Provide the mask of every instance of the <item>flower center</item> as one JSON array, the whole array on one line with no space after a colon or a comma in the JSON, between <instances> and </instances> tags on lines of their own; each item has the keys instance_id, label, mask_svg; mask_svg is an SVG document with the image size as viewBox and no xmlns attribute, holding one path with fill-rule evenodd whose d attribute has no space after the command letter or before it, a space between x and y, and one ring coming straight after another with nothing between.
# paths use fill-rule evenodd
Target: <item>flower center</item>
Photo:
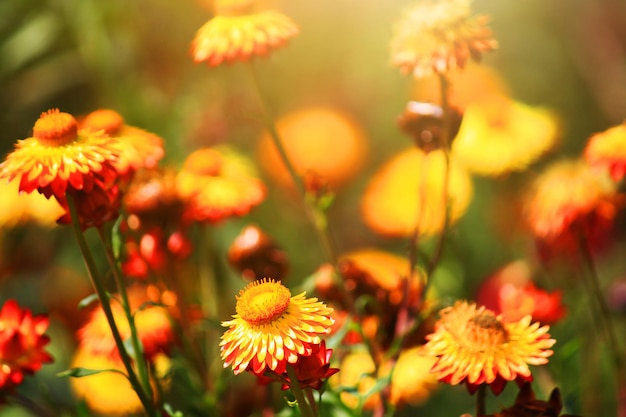
<instances>
[{"instance_id":1,"label":"flower center","mask_svg":"<svg viewBox=\"0 0 626 417\"><path fill-rule=\"evenodd\" d=\"M508 341L508 333L501 321L491 312L485 311L479 313L467 322L467 326L463 334L467 341L477 349L481 351L493 346L500 345Z\"/></svg>"},{"instance_id":2,"label":"flower center","mask_svg":"<svg viewBox=\"0 0 626 417\"><path fill-rule=\"evenodd\" d=\"M265 279L253 282L246 286L237 296L236 309L237 314L244 320L252 324L263 324L271 322L282 316L288 308L291 296L289 289L284 286L279 282Z\"/></svg>"},{"instance_id":3,"label":"flower center","mask_svg":"<svg viewBox=\"0 0 626 417\"><path fill-rule=\"evenodd\" d=\"M62 146L72 142L77 138L78 125L76 119L71 115L67 113L61 112L57 109L52 109L43 113L36 122L33 128L33 135L42 145L49 146Z\"/></svg>"},{"instance_id":4,"label":"flower center","mask_svg":"<svg viewBox=\"0 0 626 417\"><path fill-rule=\"evenodd\" d=\"M83 123L83 127L88 128L93 131L97 131L104 130L107 135L114 136L119 133L124 124L124 120L120 114L114 110L108 109L102 109L91 112L86 118Z\"/></svg>"}]
</instances>

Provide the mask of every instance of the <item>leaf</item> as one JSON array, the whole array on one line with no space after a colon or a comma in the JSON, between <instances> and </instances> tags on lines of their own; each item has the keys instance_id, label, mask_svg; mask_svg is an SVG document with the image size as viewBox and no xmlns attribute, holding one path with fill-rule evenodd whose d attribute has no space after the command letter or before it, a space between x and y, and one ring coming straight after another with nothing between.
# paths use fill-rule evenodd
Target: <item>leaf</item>
<instances>
[{"instance_id":1,"label":"leaf","mask_svg":"<svg viewBox=\"0 0 626 417\"><path fill-rule=\"evenodd\" d=\"M126 377L127 375L123 372L117 369L94 369L82 368L73 368L57 373L56 376L61 378L68 377L80 378L100 373L107 372L113 372L118 373Z\"/></svg>"},{"instance_id":2,"label":"leaf","mask_svg":"<svg viewBox=\"0 0 626 417\"><path fill-rule=\"evenodd\" d=\"M78 309L81 310L98 300L98 296L94 293L82 299L78 304Z\"/></svg>"}]
</instances>

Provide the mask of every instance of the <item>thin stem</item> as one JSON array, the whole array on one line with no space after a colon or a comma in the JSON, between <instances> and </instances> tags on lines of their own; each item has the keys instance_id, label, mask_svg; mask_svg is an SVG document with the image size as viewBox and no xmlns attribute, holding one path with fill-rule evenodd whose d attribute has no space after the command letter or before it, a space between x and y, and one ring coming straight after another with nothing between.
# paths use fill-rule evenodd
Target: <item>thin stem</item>
<instances>
[{"instance_id":1,"label":"thin stem","mask_svg":"<svg viewBox=\"0 0 626 417\"><path fill-rule=\"evenodd\" d=\"M93 287L100 301L102 308L111 331L121 359L127 372L129 380L144 408L150 416L157 416L158 414L153 404L144 391L143 387L136 375L132 365L132 361L126 350L114 318L107 293L91 252L84 236L78 217L76 206L73 197L68 194L67 200L73 228L79 247Z\"/></svg>"},{"instance_id":2,"label":"thin stem","mask_svg":"<svg viewBox=\"0 0 626 417\"><path fill-rule=\"evenodd\" d=\"M287 367L287 373L290 380L290 384L289 385L290 389L296 398L299 408L303 417L318 417L311 406L307 401L305 397L304 393L300 386L295 370L292 365L288 364Z\"/></svg>"},{"instance_id":3,"label":"thin stem","mask_svg":"<svg viewBox=\"0 0 626 417\"><path fill-rule=\"evenodd\" d=\"M133 314L131 308L126 287L123 282L120 269L113 253L111 242L109 237L105 235L102 227L97 227L98 235L105 249L105 254L110 267L119 293L122 299L122 307L129 325L131 341L135 355L135 361L139 375L144 388L151 398L152 394L148 371L144 357L143 349L139 337Z\"/></svg>"},{"instance_id":4,"label":"thin stem","mask_svg":"<svg viewBox=\"0 0 626 417\"><path fill-rule=\"evenodd\" d=\"M476 393L476 417L482 417L486 416L486 391L487 385L483 383L484 384L480 384Z\"/></svg>"}]
</instances>

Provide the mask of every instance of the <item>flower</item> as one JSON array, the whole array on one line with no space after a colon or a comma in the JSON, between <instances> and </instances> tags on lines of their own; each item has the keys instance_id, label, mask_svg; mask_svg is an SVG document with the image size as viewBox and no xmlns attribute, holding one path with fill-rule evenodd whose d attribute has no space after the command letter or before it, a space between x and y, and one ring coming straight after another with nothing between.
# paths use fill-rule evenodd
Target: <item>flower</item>
<instances>
[{"instance_id":1,"label":"flower","mask_svg":"<svg viewBox=\"0 0 626 417\"><path fill-rule=\"evenodd\" d=\"M483 54L496 48L497 43L492 37L492 33L486 26L487 20L486 16L472 16L469 0L424 0L416 3L413 7L409 9L395 26L391 46L391 63L405 73L411 73L416 77L422 77L433 73L444 74L455 68L463 68L469 59L479 60Z\"/></svg>"},{"instance_id":2,"label":"flower","mask_svg":"<svg viewBox=\"0 0 626 417\"><path fill-rule=\"evenodd\" d=\"M185 159L182 170L178 174L176 181L177 187L182 197L188 200L185 216L189 221L216 223L230 217L245 215L254 207L261 203L265 197L266 191L264 184L258 179L254 168L249 161L228 147L203 148L192 153Z\"/></svg>"},{"instance_id":3,"label":"flower","mask_svg":"<svg viewBox=\"0 0 626 417\"><path fill-rule=\"evenodd\" d=\"M465 382L469 391L474 392L480 384L488 384L496 396L502 391L507 381L532 381L532 375L528 365L543 365L554 352L550 349L556 341L548 334L549 326L542 326L538 323L531 323L531 316L527 316L517 322L505 323L500 316L482 306L458 300L454 305L441 310L434 332L426 336L428 342L424 346L423 353L438 358L431 371L435 374L440 381L455 385Z\"/></svg>"},{"instance_id":4,"label":"flower","mask_svg":"<svg viewBox=\"0 0 626 417\"><path fill-rule=\"evenodd\" d=\"M446 205L450 205L450 225L459 219L465 212L471 199L473 191L471 179L462 166L451 159L449 169L448 200L444 201L445 158L442 150L431 151L428 155L418 149L410 148L395 156L376 172L368 184L361 201L361 210L365 223L376 232L389 236L410 236L417 228L421 236L430 236L442 230L446 209Z\"/></svg>"},{"instance_id":5,"label":"flower","mask_svg":"<svg viewBox=\"0 0 626 417\"><path fill-rule=\"evenodd\" d=\"M232 366L235 375L247 370L261 376L266 369L282 375L285 371L288 364L296 364L301 356L308 356L314 353L314 346L322 343L319 335L329 333L334 320L330 316L332 309L327 307L315 298L305 298L305 292L292 297L290 291L279 282L269 279L263 279L249 283L236 297L236 313L232 320L221 323L229 329L224 333L220 344L221 356L224 361L224 367Z\"/></svg>"},{"instance_id":6,"label":"flower","mask_svg":"<svg viewBox=\"0 0 626 417\"><path fill-rule=\"evenodd\" d=\"M368 352L363 350L354 350L347 354L340 363L340 372L329 380L330 385L339 389L341 401L347 406L352 409L357 409L360 405L363 410L373 410L382 403L381 397L379 392L373 392L377 382L375 374L376 367L372 358Z\"/></svg>"},{"instance_id":7,"label":"flower","mask_svg":"<svg viewBox=\"0 0 626 417\"><path fill-rule=\"evenodd\" d=\"M174 339L174 335L171 325L170 314L174 313L174 309L176 302L176 296L168 291L162 292L154 286L135 285L128 288L128 296L134 316L138 335L143 347L144 353L149 359L159 353L168 351ZM91 314L89 320L78 332L81 346L97 355L107 355L113 358L119 358L119 353L102 307L98 306ZM121 305L116 302L112 302L111 307L118 329L123 340L130 338L131 332L129 325ZM156 303L164 305L149 305Z\"/></svg>"},{"instance_id":8,"label":"flower","mask_svg":"<svg viewBox=\"0 0 626 417\"><path fill-rule=\"evenodd\" d=\"M52 356L43 349L50 341L48 336L44 334L48 327L49 323L48 317L44 315L33 315L29 309L21 309L15 300L9 299L4 304L0 312L0 391L7 392L23 382L24 374L33 374L41 369L42 365L53 361Z\"/></svg>"},{"instance_id":9,"label":"flower","mask_svg":"<svg viewBox=\"0 0 626 417\"><path fill-rule=\"evenodd\" d=\"M417 346L409 349L403 350L400 354L392 372L390 387L390 395L389 402L395 406L401 406L407 404L414 406L418 406L424 403L430 396L433 391L437 389L438 385L437 379L430 371L436 361L434 357L421 355L422 346Z\"/></svg>"},{"instance_id":10,"label":"flower","mask_svg":"<svg viewBox=\"0 0 626 417\"><path fill-rule=\"evenodd\" d=\"M261 229L253 225L249 225L242 230L232 243L228 250L228 260L230 265L239 272L243 278L250 281L268 276L273 277L278 280L282 280L287 273L289 267L286 253Z\"/></svg>"},{"instance_id":11,"label":"flower","mask_svg":"<svg viewBox=\"0 0 626 417\"><path fill-rule=\"evenodd\" d=\"M612 127L603 132L598 133L592 136L588 141L584 151L584 159L593 166L604 166L608 168L614 180L621 180L626 174L626 122L616 126Z\"/></svg>"},{"instance_id":12,"label":"flower","mask_svg":"<svg viewBox=\"0 0 626 417\"><path fill-rule=\"evenodd\" d=\"M88 114L81 122L81 128L91 130L92 132L103 131L108 135L117 139L116 146L118 157L113 164L120 175L125 176L131 174L141 168L155 168L158 162L164 156L163 139L156 135L136 127L125 124L123 117L117 111L110 109L99 109Z\"/></svg>"},{"instance_id":13,"label":"flower","mask_svg":"<svg viewBox=\"0 0 626 417\"><path fill-rule=\"evenodd\" d=\"M333 189L338 188L356 175L363 165L367 152L367 137L363 129L351 115L331 107L307 107L290 112L277 120L277 128L287 155L298 175L305 176L305 179L323 180ZM292 186L292 179L269 134L265 132L258 143L258 152L261 165L278 184L284 187Z\"/></svg>"},{"instance_id":14,"label":"flower","mask_svg":"<svg viewBox=\"0 0 626 417\"><path fill-rule=\"evenodd\" d=\"M293 37L298 34L298 26L288 17L276 11L253 12L249 6L250 1L233 1L216 1L216 15L198 30L192 43L191 52L193 59L196 63L205 61L209 66L217 66L225 62L246 61L255 56L265 56L275 49L283 46Z\"/></svg>"},{"instance_id":15,"label":"flower","mask_svg":"<svg viewBox=\"0 0 626 417\"><path fill-rule=\"evenodd\" d=\"M3 203L0 212L0 228L6 227L8 228L27 223L35 223L44 226L53 226L58 218L66 212L54 198L46 199L43 195L36 193L27 194L19 192L19 181L15 180L8 183L0 182L0 199Z\"/></svg>"},{"instance_id":16,"label":"flower","mask_svg":"<svg viewBox=\"0 0 626 417\"><path fill-rule=\"evenodd\" d=\"M531 384L527 382L521 386L518 394L512 407L503 408L501 412L489 417L539 417L543 416L548 417L557 417L560 415L563 405L560 392L558 388L554 388L551 393L548 401L538 400L533 392ZM577 417L569 414L562 417Z\"/></svg>"},{"instance_id":17,"label":"flower","mask_svg":"<svg viewBox=\"0 0 626 417\"><path fill-rule=\"evenodd\" d=\"M522 170L552 147L556 141L558 130L556 119L552 113L544 109L529 106L502 96L492 96L491 98L466 106L460 129L452 144L452 152L455 158L473 173L488 176L502 175L509 172Z\"/></svg>"},{"instance_id":18,"label":"flower","mask_svg":"<svg viewBox=\"0 0 626 417\"><path fill-rule=\"evenodd\" d=\"M451 106L449 115L450 125L449 132L444 136L444 115L442 107L429 103L423 102L410 101L407 105L404 112L398 117L398 124L400 128L412 138L416 146L428 154L432 150L449 147L450 143L457 134L461 123L462 117L461 113L456 109Z\"/></svg>"},{"instance_id":19,"label":"flower","mask_svg":"<svg viewBox=\"0 0 626 417\"><path fill-rule=\"evenodd\" d=\"M81 190L89 193L95 185L107 190L118 175L114 167L116 157L114 141L103 132L93 132L86 130L79 130L76 119L71 114L60 112L57 108L41 114L33 129L33 137L18 141L14 151L9 154L0 166L0 179L19 180L19 190L28 193L37 190L48 198L53 195L63 204L66 190Z\"/></svg>"},{"instance_id":20,"label":"flower","mask_svg":"<svg viewBox=\"0 0 626 417\"><path fill-rule=\"evenodd\" d=\"M591 169L583 160L563 160L552 164L537 178L526 200L525 209L526 218L531 230L537 238L549 241L554 241L565 235L569 236L573 232L584 231L587 236L597 234L602 229L606 230L617 213L616 186L606 173Z\"/></svg>"}]
</instances>

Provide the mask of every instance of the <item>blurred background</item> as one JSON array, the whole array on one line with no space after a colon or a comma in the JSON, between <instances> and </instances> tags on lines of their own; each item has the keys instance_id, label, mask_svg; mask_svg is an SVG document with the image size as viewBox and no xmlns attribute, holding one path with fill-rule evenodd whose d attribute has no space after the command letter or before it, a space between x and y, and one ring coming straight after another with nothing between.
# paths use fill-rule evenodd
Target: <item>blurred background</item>
<instances>
[{"instance_id":1,"label":"blurred background","mask_svg":"<svg viewBox=\"0 0 626 417\"><path fill-rule=\"evenodd\" d=\"M129 124L154 132L165 139L166 156L163 165L179 166L186 155L201 147L227 143L252 159L258 159L263 126L252 117L260 108L245 65L237 64L212 68L192 62L189 49L196 30L212 16L211 0L106 0L4 0L0 2L0 153L7 154L17 140L29 137L38 114L54 107L78 116L102 107L116 109ZM549 160L579 155L590 135L622 122L626 116L626 3L621 0L530 0L515 2L476 0L474 10L488 15L499 48L484 57L483 64L498 72L517 101L554 110L560 124L559 146L526 172L493 179L474 177L474 196L468 211L455 228L441 271L438 290L449 298L472 298L480 281L503 265L528 253L530 241L511 234L515 220L506 201ZM401 254L406 253L406 240L382 238L365 227L359 213L359 200L372 173L386 160L412 144L395 123L416 90L414 80L390 66L389 47L393 25L412 1L317 0L313 1L265 0L262 7L279 9L300 25L300 34L256 66L275 113L279 116L310 106L332 107L350 115L364 135L359 173L338 188L334 205L329 212L329 222L339 253L363 246L376 246ZM47 396L67 411L76 407L66 380L55 380L55 373L66 368L74 343L72 331L80 325L80 318L68 312L91 290L69 228L5 227L0 228L0 301L15 298L35 311L51 313L51 351L57 360L34 379L28 379L22 390ZM222 255L245 224L255 223L271 235L287 253L291 264L287 282L295 287L316 270L324 256L298 200L260 167L260 172L268 186L268 199L246 218L231 220L214 228L215 250ZM581 365L567 339L571 326L552 330L565 352L556 354L550 365L556 378L564 378ZM442 390L423 409L430 416L450 416L445 400L454 397L455 409L472 410L473 399L456 389ZM566 403L579 408L580 381L570 381L562 389ZM625 275L624 259L602 266L611 275ZM19 409L0 410L2 416L30 415ZM514 392L507 390L495 403L509 404ZM559 276L548 287L566 282ZM625 250L621 241L614 253ZM233 293L242 285L234 280ZM224 273L234 275L224 263Z\"/></svg>"}]
</instances>

